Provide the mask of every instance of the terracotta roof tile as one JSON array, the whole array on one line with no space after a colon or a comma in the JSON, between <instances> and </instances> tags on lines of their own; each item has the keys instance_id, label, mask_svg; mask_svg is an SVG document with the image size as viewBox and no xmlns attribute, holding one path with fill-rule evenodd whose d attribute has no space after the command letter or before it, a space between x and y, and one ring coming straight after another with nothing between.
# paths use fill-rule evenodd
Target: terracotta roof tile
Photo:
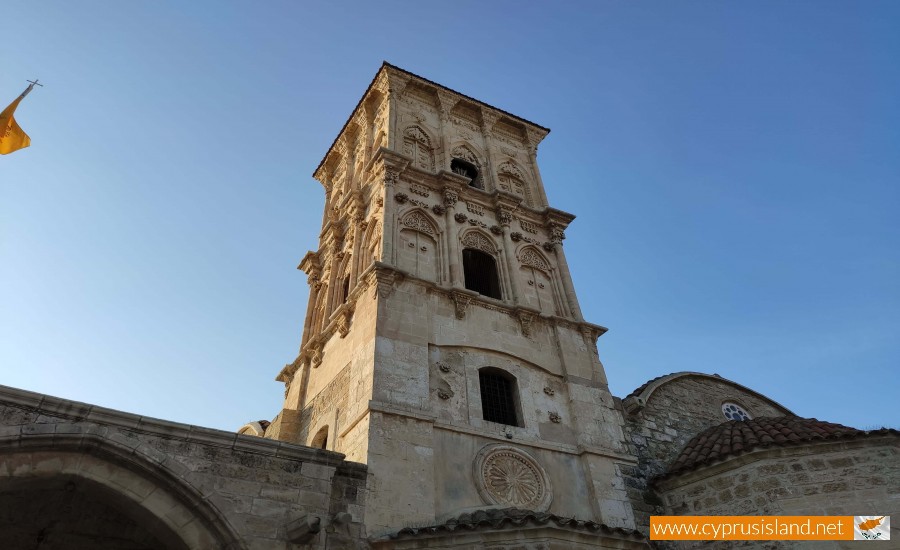
<instances>
[{"instance_id":1,"label":"terracotta roof tile","mask_svg":"<svg viewBox=\"0 0 900 550\"><path fill-rule=\"evenodd\" d=\"M776 447L822 440L843 439L890 433L900 434L897 430L883 429L868 432L834 423L794 416L783 416L779 417L761 417L745 421L729 421L706 430L689 441L680 454L658 480L674 476L731 456L736 456L761 447Z\"/></svg>"},{"instance_id":2,"label":"terracotta roof tile","mask_svg":"<svg viewBox=\"0 0 900 550\"><path fill-rule=\"evenodd\" d=\"M560 527L608 535L616 535L629 538L636 541L642 541L646 538L636 530L613 527L591 521L578 520L547 513L542 513L514 508L480 510L469 513L464 513L457 517L449 519L443 524L421 527L407 527L388 537L392 539L422 536L448 534L457 531L473 531L483 529L492 529L507 528L518 529L530 526L541 526L552 524Z\"/></svg>"}]
</instances>

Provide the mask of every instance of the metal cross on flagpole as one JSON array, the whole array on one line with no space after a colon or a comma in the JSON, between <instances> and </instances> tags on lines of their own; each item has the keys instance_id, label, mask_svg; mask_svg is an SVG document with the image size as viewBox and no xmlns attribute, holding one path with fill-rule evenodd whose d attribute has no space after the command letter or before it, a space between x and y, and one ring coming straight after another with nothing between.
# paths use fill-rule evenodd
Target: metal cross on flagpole
<instances>
[{"instance_id":1,"label":"metal cross on flagpole","mask_svg":"<svg viewBox=\"0 0 900 550\"><path fill-rule=\"evenodd\" d=\"M30 83L29 87L22 93L21 97L25 97L32 90L35 85L42 87L45 85L39 83L39 79L35 79L34 81L29 80L25 80Z\"/></svg>"}]
</instances>

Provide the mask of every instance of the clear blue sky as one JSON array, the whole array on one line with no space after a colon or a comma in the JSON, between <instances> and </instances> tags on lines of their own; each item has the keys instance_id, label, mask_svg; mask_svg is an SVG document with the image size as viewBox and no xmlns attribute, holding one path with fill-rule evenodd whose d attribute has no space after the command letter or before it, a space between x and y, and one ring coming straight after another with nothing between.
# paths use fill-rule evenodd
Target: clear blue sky
<instances>
[{"instance_id":1,"label":"clear blue sky","mask_svg":"<svg viewBox=\"0 0 900 550\"><path fill-rule=\"evenodd\" d=\"M623 396L651 377L683 369L717 373L769 395L799 414L857 426L900 425L900 126L900 2L785 2L359 2L10 2L5 4L0 102L11 102L35 76L47 83L22 102L16 118L33 139L31 148L0 158L0 383L147 415L231 430L250 420L272 418L280 409L283 388L273 376L297 354L307 295L306 277L294 268L307 250L316 248L324 191L310 176L383 60L553 129L538 153L551 204L578 215L564 243L586 318L611 329L598 343L614 395Z\"/></svg>"}]
</instances>

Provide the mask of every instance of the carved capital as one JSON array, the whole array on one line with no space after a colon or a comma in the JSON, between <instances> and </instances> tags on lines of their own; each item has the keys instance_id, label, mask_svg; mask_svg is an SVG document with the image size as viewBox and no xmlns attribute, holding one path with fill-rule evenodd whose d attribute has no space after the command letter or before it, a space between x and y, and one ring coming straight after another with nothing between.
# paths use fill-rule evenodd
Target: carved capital
<instances>
[{"instance_id":1,"label":"carved capital","mask_svg":"<svg viewBox=\"0 0 900 550\"><path fill-rule=\"evenodd\" d=\"M513 218L511 210L501 207L499 207L496 212L498 220L502 226L507 227L509 226Z\"/></svg>"}]
</instances>

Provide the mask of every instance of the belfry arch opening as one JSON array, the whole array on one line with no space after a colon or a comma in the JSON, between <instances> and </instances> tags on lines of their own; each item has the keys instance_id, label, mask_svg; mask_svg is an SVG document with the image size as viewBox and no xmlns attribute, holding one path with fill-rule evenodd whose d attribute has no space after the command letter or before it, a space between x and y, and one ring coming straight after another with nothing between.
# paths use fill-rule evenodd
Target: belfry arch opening
<instances>
[{"instance_id":1,"label":"belfry arch opening","mask_svg":"<svg viewBox=\"0 0 900 550\"><path fill-rule=\"evenodd\" d=\"M482 188L482 187L478 179L479 172L477 167L472 163L459 158L453 158L451 162L451 170L455 173L469 179L469 186L478 188Z\"/></svg>"},{"instance_id":2,"label":"belfry arch opening","mask_svg":"<svg viewBox=\"0 0 900 550\"><path fill-rule=\"evenodd\" d=\"M465 288L475 291L483 295L500 300L502 298L496 261L493 256L482 251L466 247L463 251L463 267L465 283Z\"/></svg>"}]
</instances>

